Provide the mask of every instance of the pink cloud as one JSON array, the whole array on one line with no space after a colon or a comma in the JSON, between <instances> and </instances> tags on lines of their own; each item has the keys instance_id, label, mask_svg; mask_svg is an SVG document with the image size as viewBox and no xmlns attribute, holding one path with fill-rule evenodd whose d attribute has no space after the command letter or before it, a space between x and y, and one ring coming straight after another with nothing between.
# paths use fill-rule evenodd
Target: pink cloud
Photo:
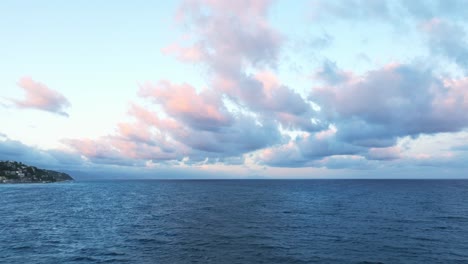
<instances>
[{"instance_id":1,"label":"pink cloud","mask_svg":"<svg viewBox=\"0 0 468 264\"><path fill-rule=\"evenodd\" d=\"M189 38L182 43L174 43L163 49L163 53L170 54L185 62L197 62L203 64L212 73L208 88L199 90L188 84L175 84L168 81L161 81L154 85L148 83L141 86L139 95L155 104L163 113L157 113L136 105L131 106L129 113L136 119L135 123L120 123L115 134L107 142L122 154L135 159L149 158L155 146L168 153L172 153L174 158L180 160L186 158L193 162L203 162L207 159L212 160L224 160L273 145L283 140L279 128L279 123L288 128L302 128L313 129L311 118L314 112L304 98L280 82L273 72L265 68L274 69L283 39L280 33L273 29L267 21L267 14L271 1L231 1L187 0L180 7L177 19L187 26ZM235 105L257 114L253 115L229 111L224 99L227 95ZM246 74L248 68L253 74Z\"/></svg>"},{"instance_id":2,"label":"pink cloud","mask_svg":"<svg viewBox=\"0 0 468 264\"><path fill-rule=\"evenodd\" d=\"M50 112L55 113L61 115L68 116L64 109L70 106L68 99L60 93L49 88L45 85L39 82L34 81L31 77L24 77L19 80L18 85L21 88L26 92L24 100L13 100L17 107L24 108L32 108Z\"/></svg>"},{"instance_id":3,"label":"pink cloud","mask_svg":"<svg viewBox=\"0 0 468 264\"><path fill-rule=\"evenodd\" d=\"M178 21L186 23L195 37L193 46L185 47L178 44L173 44L166 48L166 52L176 53L176 57L184 60L195 55L215 70L230 73L238 72L243 64L254 65L275 65L282 39L281 35L269 25L266 17L271 1L260 0L254 1L222 1L200 0L185 0L179 9L177 16Z\"/></svg>"},{"instance_id":4,"label":"pink cloud","mask_svg":"<svg viewBox=\"0 0 468 264\"><path fill-rule=\"evenodd\" d=\"M464 113L468 108L466 89L468 82L464 80L441 80L430 72L411 65L392 64L369 72L363 75L335 85L330 85L314 88L311 98L320 105L329 118L341 123L342 128L345 122L348 122L347 129L342 129L342 132L350 132L353 126L349 121L361 125L355 126L359 133L363 134L367 126L379 135L398 136L416 135L423 133L431 133L457 131L468 125L468 119Z\"/></svg>"},{"instance_id":5,"label":"pink cloud","mask_svg":"<svg viewBox=\"0 0 468 264\"><path fill-rule=\"evenodd\" d=\"M118 126L118 133L124 137L127 138L137 141L140 141L147 142L151 140L151 132L148 126L147 125L140 122L136 123L119 123Z\"/></svg>"},{"instance_id":6,"label":"pink cloud","mask_svg":"<svg viewBox=\"0 0 468 264\"><path fill-rule=\"evenodd\" d=\"M205 90L199 93L191 86L187 84L176 85L166 81L162 81L155 85L145 84L140 90L139 94L143 97L148 98L161 105L166 113L172 117L183 121L192 127L205 130L209 130L218 129L224 126L230 125L232 121L232 117L225 107L219 95L209 90Z\"/></svg>"},{"instance_id":7,"label":"pink cloud","mask_svg":"<svg viewBox=\"0 0 468 264\"><path fill-rule=\"evenodd\" d=\"M170 55L174 55L180 60L186 62L197 62L201 60L203 56L203 52L202 51L199 47L195 46L185 47L181 46L178 44L174 43L162 49L163 54Z\"/></svg>"},{"instance_id":8,"label":"pink cloud","mask_svg":"<svg viewBox=\"0 0 468 264\"><path fill-rule=\"evenodd\" d=\"M177 20L187 26L190 41L184 40L184 44L174 43L163 50L167 53L175 55L175 57L184 61L196 61L206 66L212 72L210 83L211 91L226 95L236 104L263 117L278 121L284 128L293 129L319 130L324 127L311 121L316 113L304 98L289 87L281 83L272 70L275 69L283 41L283 36L269 24L267 16L272 2L264 0L250 1L245 0L235 1L189 0L183 2L178 11Z\"/></svg>"},{"instance_id":9,"label":"pink cloud","mask_svg":"<svg viewBox=\"0 0 468 264\"><path fill-rule=\"evenodd\" d=\"M126 130L121 128L130 126L130 124L126 125L119 125L119 133L95 139L66 139L61 141L66 145L92 162L102 164L110 164L132 166L136 164L144 165L144 161L151 160L160 161L181 159L183 147L178 147L176 152L176 145L172 143L168 143L166 139L157 134L145 135L149 138L135 138L135 129Z\"/></svg>"},{"instance_id":10,"label":"pink cloud","mask_svg":"<svg viewBox=\"0 0 468 264\"><path fill-rule=\"evenodd\" d=\"M161 132L168 130L177 130L182 129L182 125L178 122L176 120L167 118L163 119L159 118L158 114L136 104L132 104L128 112L128 114L136 118L138 121L150 126L156 127Z\"/></svg>"}]
</instances>

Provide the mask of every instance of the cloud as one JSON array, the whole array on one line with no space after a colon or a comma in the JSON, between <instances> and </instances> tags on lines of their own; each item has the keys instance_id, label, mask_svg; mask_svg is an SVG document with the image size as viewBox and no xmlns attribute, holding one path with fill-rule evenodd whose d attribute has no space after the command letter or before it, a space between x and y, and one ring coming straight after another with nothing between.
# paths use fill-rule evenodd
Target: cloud
<instances>
[{"instance_id":1,"label":"cloud","mask_svg":"<svg viewBox=\"0 0 468 264\"><path fill-rule=\"evenodd\" d=\"M160 119L156 114L140 109L138 117L142 117L143 122L149 122L158 130L174 140L192 149L188 157L202 159L215 155L220 157L238 155L274 144L282 139L275 121L260 117L251 116L240 112L236 113L228 111L220 94L212 90L204 90L199 93L190 85L175 85L168 82L160 82L157 86L146 85L141 88L140 95L159 105L170 118Z\"/></svg>"},{"instance_id":2,"label":"cloud","mask_svg":"<svg viewBox=\"0 0 468 264\"><path fill-rule=\"evenodd\" d=\"M82 167L84 163L79 154L73 152L61 150L44 150L34 147L26 145L19 141L10 139L6 137L0 141L0 160L5 160L20 161L26 164L43 168L60 170L67 169L77 169Z\"/></svg>"},{"instance_id":3,"label":"cloud","mask_svg":"<svg viewBox=\"0 0 468 264\"><path fill-rule=\"evenodd\" d=\"M172 44L166 49L180 59L185 60L187 54L197 54L195 61L207 67L211 74L210 87L214 90L227 95L232 102L245 109L265 118L271 118L280 122L285 129L299 129L316 130L324 127L310 121L316 114L306 100L291 88L281 83L272 71L277 67L277 61L285 38L268 23L267 16L271 1L220 1L196 0L194 1L184 1L178 12L178 21L186 25L193 40L193 45Z\"/></svg>"},{"instance_id":4,"label":"cloud","mask_svg":"<svg viewBox=\"0 0 468 264\"><path fill-rule=\"evenodd\" d=\"M324 33L320 36L319 36L312 38L308 44L313 48L319 50L324 49L330 46L333 42L333 37L327 33Z\"/></svg>"},{"instance_id":5,"label":"cloud","mask_svg":"<svg viewBox=\"0 0 468 264\"><path fill-rule=\"evenodd\" d=\"M144 163L128 163L128 158L123 159L121 163L117 162L117 159L107 159L110 157L106 155L100 160L83 158L79 152L57 149L52 149L46 150L24 144L19 141L6 138L7 139L0 139L0 161L5 160L12 160L22 162L28 165L36 166L40 168L60 171L68 173L77 180L110 179L122 178L126 179L133 178L149 179L156 178L170 179L181 178L225 178L234 177L241 178L244 176L231 173L228 171L219 171L215 169L201 169L196 167L166 166L149 166ZM239 161L226 159L227 163L231 162L235 163ZM106 151L99 150L102 155ZM84 148L93 148L89 145ZM99 146L96 148L103 148L103 146ZM76 141L76 143L84 143Z\"/></svg>"},{"instance_id":6,"label":"cloud","mask_svg":"<svg viewBox=\"0 0 468 264\"><path fill-rule=\"evenodd\" d=\"M433 75L430 70L425 70L416 65L404 65L394 64L369 72L363 76L356 77L341 84L316 87L310 98L320 105L332 123L335 122L338 129L337 137L350 143L359 144L358 141L364 140L368 143L375 141L378 147L383 147L377 143L383 141L391 142L398 137L459 131L468 125L468 118L463 114L468 108L465 89L467 84L465 80L447 81Z\"/></svg>"},{"instance_id":7,"label":"cloud","mask_svg":"<svg viewBox=\"0 0 468 264\"><path fill-rule=\"evenodd\" d=\"M369 160L393 160L401 158L401 151L402 151L400 147L394 146L396 147L378 148L371 148L369 149L367 155L366 153L366 158Z\"/></svg>"},{"instance_id":8,"label":"cloud","mask_svg":"<svg viewBox=\"0 0 468 264\"><path fill-rule=\"evenodd\" d=\"M391 64L360 75L350 72L341 80L325 78L324 84L314 87L310 99L321 108L323 123L331 124L328 129L315 132L303 133L286 143L262 150L257 155L259 162L270 166L297 167L305 166L312 167L322 166L329 167L323 163L329 157L354 157L358 156L369 161L386 162L405 158L401 147L397 145L398 139L407 137L416 138L421 135L432 135L446 132L451 133L461 131L468 127L468 117L464 114L468 109L468 82L466 78L458 79L446 79L434 75L433 71L415 65ZM335 76L335 74L344 72L333 65L328 75ZM342 165L351 160L345 159Z\"/></svg>"},{"instance_id":9,"label":"cloud","mask_svg":"<svg viewBox=\"0 0 468 264\"><path fill-rule=\"evenodd\" d=\"M424 22L422 28L427 33L429 41L429 46L433 54L438 54L444 56L449 59L452 60L461 67L466 73L468 70L468 51L466 39L466 33L463 27L459 26L455 23L446 21L439 18L434 18Z\"/></svg>"},{"instance_id":10,"label":"cloud","mask_svg":"<svg viewBox=\"0 0 468 264\"><path fill-rule=\"evenodd\" d=\"M414 30L427 35L425 43L431 52L430 56L435 54L440 55L457 64L465 71L467 70L468 49L466 47L466 33L464 27L466 24L466 12L464 8L466 1L462 0L435 0L431 1L417 0L410 1L400 0L382 0L372 1L350 0L324 1L320 0L311 0L311 17L314 22L320 21L329 23L338 21L355 22L364 22L360 26L364 25L363 31L370 21L389 25L401 35L410 33Z\"/></svg>"},{"instance_id":11,"label":"cloud","mask_svg":"<svg viewBox=\"0 0 468 264\"><path fill-rule=\"evenodd\" d=\"M318 115L306 99L289 87L281 84L277 77L272 73L267 71L260 71L253 75L240 75L235 78L220 76L213 81L213 87L227 95L233 102L261 116L279 121L282 126L286 129L297 130L316 131L326 128L326 125L320 123L314 122Z\"/></svg>"},{"instance_id":12,"label":"cloud","mask_svg":"<svg viewBox=\"0 0 468 264\"><path fill-rule=\"evenodd\" d=\"M340 71L337 66L336 63L329 60L325 60L322 67L318 70L316 71L314 75L317 79L333 85L346 81L351 78L350 74L343 71Z\"/></svg>"},{"instance_id":13,"label":"cloud","mask_svg":"<svg viewBox=\"0 0 468 264\"><path fill-rule=\"evenodd\" d=\"M351 169L360 170L375 169L376 165L364 157L357 155L338 155L326 157L318 161L313 167L324 167L330 169Z\"/></svg>"},{"instance_id":14,"label":"cloud","mask_svg":"<svg viewBox=\"0 0 468 264\"><path fill-rule=\"evenodd\" d=\"M458 19L462 19L466 17L466 12L463 8L466 3L465 0L431 0L433 1L419 0L408 1L402 0L375 0L370 1L354 0L337 0L333 1L311 0L311 17L315 20L334 20L337 18L347 20L371 20L385 22L390 22L398 26L404 20L426 20L438 17L445 17Z\"/></svg>"},{"instance_id":15,"label":"cloud","mask_svg":"<svg viewBox=\"0 0 468 264\"><path fill-rule=\"evenodd\" d=\"M271 1L223 1L195 0L184 1L178 11L177 20L187 26L191 40L184 43L174 43L163 49L164 53L173 55L184 62L196 62L208 67L211 73L208 88L198 89L187 83L177 84L163 79L155 84L149 82L142 84L138 93L140 97L150 102L160 112L154 112L148 107L132 105L129 112L135 121L118 123L115 133L95 140L85 139L65 140L66 144L91 160L97 162L108 162L123 165L128 158L132 164L139 164L148 160L152 162L165 162L172 161L190 163L202 163L234 160L238 162L243 159L244 154L282 143L286 140L287 136L281 134L280 126L284 129L304 129L308 131L317 131L325 126L313 120L316 114L308 101L288 86L282 84L273 72L275 68L283 39L282 35L272 28L267 21L267 14Z\"/></svg>"},{"instance_id":16,"label":"cloud","mask_svg":"<svg viewBox=\"0 0 468 264\"><path fill-rule=\"evenodd\" d=\"M299 135L294 139L285 144L262 150L258 156L258 160L262 163L270 166L289 167L300 167L304 166L317 167L323 166L323 164L318 161L326 157L341 155L356 155L366 150L365 148L357 146L337 140L335 136L336 131L333 127L328 130L315 133L306 133Z\"/></svg>"},{"instance_id":17,"label":"cloud","mask_svg":"<svg viewBox=\"0 0 468 264\"><path fill-rule=\"evenodd\" d=\"M341 0L335 1L331 1L314 0L310 1L312 13L311 12L311 17L316 20L320 20L327 19L331 17L338 17L344 19L387 19L392 15L388 2L384 0L380 1Z\"/></svg>"},{"instance_id":18,"label":"cloud","mask_svg":"<svg viewBox=\"0 0 468 264\"><path fill-rule=\"evenodd\" d=\"M121 151L114 147L111 143L112 141L106 138L101 140L79 139L63 139L62 143L66 145L74 151L87 158L86 159L95 164L108 164L126 166L134 166L136 162L129 157L121 153Z\"/></svg>"},{"instance_id":19,"label":"cloud","mask_svg":"<svg viewBox=\"0 0 468 264\"><path fill-rule=\"evenodd\" d=\"M188 0L182 3L178 11L177 18L188 26L189 30L195 37L194 45L185 49L181 48L179 50L182 55L190 51L193 53L200 54L200 59L217 69L226 73L230 73L237 72L240 67L245 63L255 66L264 65L275 66L282 40L282 36L269 25L266 16L272 1L267 0L247 1L248 0L234 1Z\"/></svg>"},{"instance_id":20,"label":"cloud","mask_svg":"<svg viewBox=\"0 0 468 264\"><path fill-rule=\"evenodd\" d=\"M161 82L156 85L147 84L142 86L139 93L141 97L148 100L161 109L160 114L135 104L130 107L129 114L134 118L135 122L123 122L118 124L116 133L95 140L87 139L67 139L64 143L96 163L129 164L137 165L148 161L157 162L176 161L180 162L184 160L189 163L216 162L242 156L243 154L276 144L283 140L278 128L276 121L241 113L236 113L228 111L220 95L209 90L198 92L189 85L175 85L168 82Z\"/></svg>"},{"instance_id":21,"label":"cloud","mask_svg":"<svg viewBox=\"0 0 468 264\"><path fill-rule=\"evenodd\" d=\"M61 115L69 117L65 110L66 108L70 106L70 104L67 98L58 92L48 88L47 86L39 82L35 81L29 77L24 77L19 80L18 85L21 88L26 92L24 100L11 100L17 107L24 108L30 108L42 110Z\"/></svg>"},{"instance_id":22,"label":"cloud","mask_svg":"<svg viewBox=\"0 0 468 264\"><path fill-rule=\"evenodd\" d=\"M188 83L165 80L143 83L137 93L144 104L131 104L128 114L132 120L118 123L113 133L96 139L67 139L62 142L91 163L141 167L168 164L200 166L208 164L241 164L251 158L260 165L279 167L302 167L367 169L410 160L398 142L403 138L415 139L421 135L460 131L468 127L468 117L464 114L468 108L467 80L463 78L455 79L436 75L431 68L409 63L393 63L362 73L340 69L335 61L325 60L319 68L310 70L315 75L310 84L312 91L307 99L291 85L282 81L277 72L280 57L286 38L271 26L267 19L270 1L232 1L188 0L183 2L177 13L177 22L188 30L183 42L169 44L162 52L186 63L195 63L207 71L206 87L200 88ZM395 23L396 13L411 13L411 19L426 21L436 10L429 6L427 10L415 10L420 3L408 4L385 1L313 1L317 20L328 14L350 20L373 19ZM459 64L463 61L463 44L458 37L444 36L445 32L461 35L451 23L446 28L436 24L426 25L433 51L456 60L457 56L461 56ZM326 34L314 44L319 48L326 47L333 40L332 36Z\"/></svg>"},{"instance_id":23,"label":"cloud","mask_svg":"<svg viewBox=\"0 0 468 264\"><path fill-rule=\"evenodd\" d=\"M178 59L184 62L197 62L201 60L203 56L202 51L201 53L201 48L196 46L188 47L184 47L176 43L174 43L162 49L161 48L162 53L168 55L175 55L177 59Z\"/></svg>"},{"instance_id":24,"label":"cloud","mask_svg":"<svg viewBox=\"0 0 468 264\"><path fill-rule=\"evenodd\" d=\"M167 81L160 81L156 86L148 84L143 85L139 92L140 96L151 99L154 102L161 105L166 113L173 118L181 121L196 129L207 130L216 130L231 124L233 120L223 103L221 96L209 90L205 90L201 93L197 93L194 87L187 84L179 85L175 85Z\"/></svg>"}]
</instances>

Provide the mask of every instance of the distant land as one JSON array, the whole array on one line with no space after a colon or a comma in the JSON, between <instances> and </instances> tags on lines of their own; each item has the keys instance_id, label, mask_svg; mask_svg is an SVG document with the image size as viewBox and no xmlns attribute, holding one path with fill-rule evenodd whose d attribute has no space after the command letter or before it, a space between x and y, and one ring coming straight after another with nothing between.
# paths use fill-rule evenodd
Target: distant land
<instances>
[{"instance_id":1,"label":"distant land","mask_svg":"<svg viewBox=\"0 0 468 264\"><path fill-rule=\"evenodd\" d=\"M49 183L54 182L69 181L74 180L71 176L65 173L50 170L40 169L36 167L26 165L20 162L12 161L0 161L0 183Z\"/></svg>"}]
</instances>

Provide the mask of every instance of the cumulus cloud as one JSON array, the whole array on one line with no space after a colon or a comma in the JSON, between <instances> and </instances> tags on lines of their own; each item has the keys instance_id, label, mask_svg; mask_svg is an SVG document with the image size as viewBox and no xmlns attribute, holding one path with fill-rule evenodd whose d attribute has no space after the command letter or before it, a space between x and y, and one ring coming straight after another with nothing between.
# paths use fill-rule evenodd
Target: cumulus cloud
<instances>
[{"instance_id":1,"label":"cumulus cloud","mask_svg":"<svg viewBox=\"0 0 468 264\"><path fill-rule=\"evenodd\" d=\"M163 49L164 53L172 55L185 62L197 62L207 67L210 72L207 88L199 89L187 83L177 84L163 79L155 84L149 82L142 84L138 93L141 98L151 103L161 111L155 112L146 107L132 105L129 112L135 122L124 122L117 125L116 133L96 140L68 140L64 142L95 162L113 162L119 164L126 158L132 159L137 162L148 160L159 162L170 160L189 162L215 162L233 160L237 162L247 153L283 143L287 137L280 132L280 128L295 130L317 131L327 126L318 121L316 112L308 101L291 88L281 82L274 73L283 40L282 35L270 26L267 20L267 14L271 1L225 1L189 0L183 2L177 13L178 23L185 23L193 40L185 43L174 43Z\"/></svg>"},{"instance_id":2,"label":"cumulus cloud","mask_svg":"<svg viewBox=\"0 0 468 264\"><path fill-rule=\"evenodd\" d=\"M282 40L282 36L269 25L266 17L271 1L267 0L247 1L248 0L234 1L187 0L183 2L178 11L177 18L189 27L191 34L195 36L194 45L185 49L181 48L179 50L182 54L187 53L187 49L192 51L197 50L198 57L215 68L226 73L238 72L239 68L245 63L252 65L264 65L275 66Z\"/></svg>"},{"instance_id":3,"label":"cumulus cloud","mask_svg":"<svg viewBox=\"0 0 468 264\"><path fill-rule=\"evenodd\" d=\"M324 127L311 121L315 117L315 113L306 100L291 88L281 83L271 70L276 68L279 55L284 40L283 36L268 23L267 14L271 1L222 1L193 0L184 2L179 10L178 15L179 20L187 24L190 31L194 38L194 44L185 48L178 44L174 44L168 47L177 57L186 57L185 54L197 54L197 61L208 67L211 73L211 89L224 93L234 102L247 110L279 121L285 128L292 129L318 130Z\"/></svg>"},{"instance_id":4,"label":"cumulus cloud","mask_svg":"<svg viewBox=\"0 0 468 264\"><path fill-rule=\"evenodd\" d=\"M468 109L468 81L464 78L453 79L435 74L431 68L409 63L393 63L361 73L340 69L335 61L327 60L317 69L311 69L315 77L311 82L312 92L307 99L292 86L282 82L276 72L285 37L270 25L267 18L270 1L233 1L185 0L177 12L177 21L188 30L188 38L182 43L172 43L161 51L182 61L200 65L208 71L206 87L202 89L187 83L178 83L168 80L161 80L155 83L147 82L141 85L138 94L145 104L132 104L128 112L133 121L117 123L115 133L96 139L67 139L62 142L94 163L133 166L144 166L165 163L191 164L224 163L241 164L247 155L260 164L276 167L305 167L369 169L383 163L394 164L408 158L397 142L403 138L416 138L421 135L460 131L468 127L468 117L464 114ZM446 32L461 35L461 31L452 24L444 24L431 19L440 12L431 4L426 10L416 10L420 2L357 1L312 1L316 20L328 14L345 19L376 19L393 22L399 12L411 13L411 18L420 21L434 21L422 27L429 36L432 51L452 59L462 66L464 61L464 42L457 36L446 36ZM315 44L320 48L330 44L333 37L326 35Z\"/></svg>"},{"instance_id":5,"label":"cumulus cloud","mask_svg":"<svg viewBox=\"0 0 468 264\"><path fill-rule=\"evenodd\" d=\"M147 85L141 88L140 95L159 105L169 117L162 120L156 115L140 109L140 113L147 113L143 120L150 119L155 128L164 133L174 140L194 150L190 153L195 156L204 155L208 157L214 155L208 153L215 153L221 157L225 156L238 155L276 143L282 138L274 120L251 116L243 113L234 113L228 111L220 94L212 90L204 90L199 93L189 85L174 85L168 82L162 82L155 86Z\"/></svg>"},{"instance_id":6,"label":"cumulus cloud","mask_svg":"<svg viewBox=\"0 0 468 264\"><path fill-rule=\"evenodd\" d=\"M233 121L224 104L220 95L208 90L206 90L201 93L197 93L194 87L187 84L179 85L175 85L167 81L161 81L155 86L148 84L144 85L140 90L139 94L143 97L149 98L154 102L161 105L168 115L187 124L196 129L207 130L216 130L230 125Z\"/></svg>"},{"instance_id":7,"label":"cumulus cloud","mask_svg":"<svg viewBox=\"0 0 468 264\"><path fill-rule=\"evenodd\" d=\"M390 64L361 75L349 72L348 77L338 81L334 79L325 81L323 85L314 86L310 99L320 106L325 122L332 124L329 129L310 133L303 133L287 143L262 150L257 156L260 162L272 166L294 167L305 166L325 166L324 160L330 160L326 157L334 157L357 156L370 161L386 161L397 160L405 158L400 147L396 145L398 140L405 137L416 138L421 135L458 132L468 127L468 117L464 114L468 109L468 83L466 78L458 79L446 79L437 76L429 69L425 69L417 65ZM333 75L344 72L333 65ZM343 164L355 161L345 159Z\"/></svg>"},{"instance_id":8,"label":"cumulus cloud","mask_svg":"<svg viewBox=\"0 0 468 264\"><path fill-rule=\"evenodd\" d=\"M416 136L423 133L427 134L459 131L468 125L468 119L463 113L467 110L468 105L465 100L465 92L459 87L466 87L464 81L445 81L433 75L431 71L422 69L416 66L395 64L386 66L380 69L369 72L363 76L357 77L339 85L316 87L311 96L324 110L333 122L337 122L338 132L337 136L346 141L353 142L366 139L367 143L373 140L377 141L406 136Z\"/></svg>"},{"instance_id":9,"label":"cumulus cloud","mask_svg":"<svg viewBox=\"0 0 468 264\"><path fill-rule=\"evenodd\" d=\"M69 116L64 110L71 105L68 100L65 96L58 92L49 88L45 85L39 82L35 81L29 77L24 77L19 80L18 85L21 88L26 92L24 100L12 100L14 104L18 107L23 108L31 108L46 111L65 116Z\"/></svg>"},{"instance_id":10,"label":"cumulus cloud","mask_svg":"<svg viewBox=\"0 0 468 264\"><path fill-rule=\"evenodd\" d=\"M63 141L69 146L78 151L90 159L98 163L108 162L118 164L129 162L133 164L140 164L145 161L161 162L171 160L193 162L215 162L229 158L240 157L245 153L253 151L281 142L282 136L275 121L252 116L241 113L234 113L227 111L224 103L219 96L208 91L197 93L194 88L188 85L173 85L166 82L155 86L149 85L142 86L140 93L142 97L161 107L166 117L135 104L131 106L129 113L135 120L135 122L118 124L116 133L96 140L83 139Z\"/></svg>"}]
</instances>

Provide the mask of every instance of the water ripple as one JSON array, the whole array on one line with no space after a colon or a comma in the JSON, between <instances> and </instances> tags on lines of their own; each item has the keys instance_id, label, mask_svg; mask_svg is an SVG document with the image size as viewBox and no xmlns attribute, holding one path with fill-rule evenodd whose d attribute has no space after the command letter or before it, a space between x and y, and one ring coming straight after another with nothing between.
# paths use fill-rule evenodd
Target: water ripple
<instances>
[{"instance_id":1,"label":"water ripple","mask_svg":"<svg viewBox=\"0 0 468 264\"><path fill-rule=\"evenodd\" d=\"M468 263L468 181L317 181L129 181L83 182L43 185L0 185L2 204L0 208L0 263L238 263Z\"/></svg>"}]
</instances>

